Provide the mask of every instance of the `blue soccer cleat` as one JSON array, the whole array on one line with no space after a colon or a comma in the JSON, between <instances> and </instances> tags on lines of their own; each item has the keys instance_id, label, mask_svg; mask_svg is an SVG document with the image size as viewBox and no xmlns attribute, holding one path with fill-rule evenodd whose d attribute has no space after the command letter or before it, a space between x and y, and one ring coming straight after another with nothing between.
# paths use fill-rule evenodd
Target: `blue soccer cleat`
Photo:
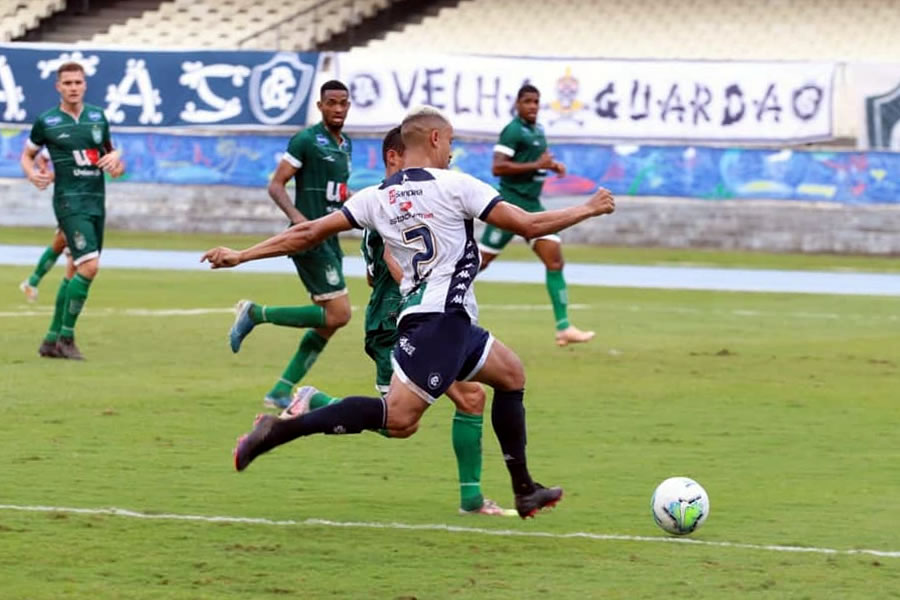
<instances>
[{"instance_id":1,"label":"blue soccer cleat","mask_svg":"<svg viewBox=\"0 0 900 600\"><path fill-rule=\"evenodd\" d=\"M248 300L240 300L236 306L236 316L229 333L230 345L233 353L238 353L240 349L243 339L252 331L256 324L252 319L250 315L250 311L254 303Z\"/></svg>"},{"instance_id":2,"label":"blue soccer cleat","mask_svg":"<svg viewBox=\"0 0 900 600\"><path fill-rule=\"evenodd\" d=\"M263 403L265 407L284 410L290 406L292 399L290 395L276 395L269 393L264 398Z\"/></svg>"}]
</instances>

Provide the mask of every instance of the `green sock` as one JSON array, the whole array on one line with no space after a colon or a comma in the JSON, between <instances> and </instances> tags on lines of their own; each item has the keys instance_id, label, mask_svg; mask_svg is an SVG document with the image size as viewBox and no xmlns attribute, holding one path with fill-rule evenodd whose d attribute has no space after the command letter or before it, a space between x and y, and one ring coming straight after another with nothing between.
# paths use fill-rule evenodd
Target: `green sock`
<instances>
[{"instance_id":1,"label":"green sock","mask_svg":"<svg viewBox=\"0 0 900 600\"><path fill-rule=\"evenodd\" d=\"M48 246L43 253L37 264L33 274L30 276L28 281L30 286L37 287L44 276L55 264L59 256L59 254L53 251L52 247Z\"/></svg>"},{"instance_id":2,"label":"green sock","mask_svg":"<svg viewBox=\"0 0 900 600\"><path fill-rule=\"evenodd\" d=\"M314 363L329 341L313 330L309 330L304 334L297 351L284 371L281 378L274 386L269 393L270 396L289 396L293 386L302 379ZM301 308L322 308L316 306Z\"/></svg>"},{"instance_id":3,"label":"green sock","mask_svg":"<svg viewBox=\"0 0 900 600\"><path fill-rule=\"evenodd\" d=\"M74 330L76 322L82 310L88 295L88 291L92 281L80 274L76 273L67 286L65 303L65 307L62 313L62 325L60 329L60 337L70 338L74 337Z\"/></svg>"},{"instance_id":4,"label":"green sock","mask_svg":"<svg viewBox=\"0 0 900 600\"><path fill-rule=\"evenodd\" d=\"M480 485L480 480L482 465L482 442L483 416L464 413L457 410L453 418L452 429L452 442L457 461L460 486L461 508L465 510L474 510L480 508L484 501Z\"/></svg>"},{"instance_id":5,"label":"green sock","mask_svg":"<svg viewBox=\"0 0 900 600\"><path fill-rule=\"evenodd\" d=\"M56 298L54 311L50 327L45 337L45 341L53 343L57 340L62 323L62 316L65 304L67 290L70 280L63 278L59 286Z\"/></svg>"},{"instance_id":6,"label":"green sock","mask_svg":"<svg viewBox=\"0 0 900 600\"><path fill-rule=\"evenodd\" d=\"M277 307L271 307L263 305L253 304L250 311L250 316L254 323L271 323L276 325L303 328L317 328L325 325L325 309L317 305Z\"/></svg>"},{"instance_id":7,"label":"green sock","mask_svg":"<svg viewBox=\"0 0 900 600\"><path fill-rule=\"evenodd\" d=\"M317 391L310 399L310 410L314 410L338 401L342 398L336 397L332 397L321 391Z\"/></svg>"},{"instance_id":8,"label":"green sock","mask_svg":"<svg viewBox=\"0 0 900 600\"><path fill-rule=\"evenodd\" d=\"M570 326L567 313L567 307L568 301L566 283L562 271L555 271L547 269L546 272L546 285L551 301L557 330L564 330Z\"/></svg>"}]
</instances>

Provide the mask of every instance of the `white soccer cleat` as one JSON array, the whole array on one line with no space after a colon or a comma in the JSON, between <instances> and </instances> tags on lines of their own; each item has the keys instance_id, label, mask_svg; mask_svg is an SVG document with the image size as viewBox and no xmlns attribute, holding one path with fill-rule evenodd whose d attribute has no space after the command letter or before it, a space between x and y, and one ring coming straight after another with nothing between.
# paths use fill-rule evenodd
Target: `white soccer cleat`
<instances>
[{"instance_id":1,"label":"white soccer cleat","mask_svg":"<svg viewBox=\"0 0 900 600\"><path fill-rule=\"evenodd\" d=\"M569 326L569 327L556 333L556 342L558 346L562 347L572 343L587 343L595 337L595 332L591 331L582 331L573 326Z\"/></svg>"},{"instance_id":2,"label":"white soccer cleat","mask_svg":"<svg viewBox=\"0 0 900 600\"><path fill-rule=\"evenodd\" d=\"M480 508L468 511L461 508L459 510L460 515L483 515L492 516L513 517L519 515L515 509L505 509L498 505L495 501L485 498L481 507Z\"/></svg>"},{"instance_id":3,"label":"white soccer cleat","mask_svg":"<svg viewBox=\"0 0 900 600\"><path fill-rule=\"evenodd\" d=\"M20 283L19 287L20 291L24 294L28 302L33 303L37 301L38 295L38 288L34 286L30 285L29 280L25 280Z\"/></svg>"},{"instance_id":4,"label":"white soccer cleat","mask_svg":"<svg viewBox=\"0 0 900 600\"><path fill-rule=\"evenodd\" d=\"M286 409L281 412L279 416L280 419L290 419L298 417L309 412L310 406L310 401L313 395L320 390L312 386L301 386L293 393L291 402Z\"/></svg>"}]
</instances>

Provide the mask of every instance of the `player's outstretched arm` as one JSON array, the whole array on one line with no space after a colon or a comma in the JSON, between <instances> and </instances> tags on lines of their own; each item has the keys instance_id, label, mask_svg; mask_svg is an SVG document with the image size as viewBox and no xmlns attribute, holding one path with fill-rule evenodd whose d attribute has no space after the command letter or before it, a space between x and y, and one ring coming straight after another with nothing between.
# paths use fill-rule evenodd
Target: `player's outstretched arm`
<instances>
[{"instance_id":1,"label":"player's outstretched arm","mask_svg":"<svg viewBox=\"0 0 900 600\"><path fill-rule=\"evenodd\" d=\"M486 218L486 222L494 226L517 234L529 239L535 238L555 233L589 218L612 213L615 209L615 202L611 193L603 188L599 188L588 201L581 205L560 209L534 213L527 212L518 207L506 202L500 202L489 212Z\"/></svg>"},{"instance_id":2,"label":"player's outstretched arm","mask_svg":"<svg viewBox=\"0 0 900 600\"><path fill-rule=\"evenodd\" d=\"M338 233L352 228L346 216L341 212L336 212L312 221L305 221L293 226L287 230L249 248L239 251L224 247L219 247L208 250L201 258L201 262L209 262L212 269L233 267L245 262L278 256L291 255L316 245Z\"/></svg>"}]
</instances>

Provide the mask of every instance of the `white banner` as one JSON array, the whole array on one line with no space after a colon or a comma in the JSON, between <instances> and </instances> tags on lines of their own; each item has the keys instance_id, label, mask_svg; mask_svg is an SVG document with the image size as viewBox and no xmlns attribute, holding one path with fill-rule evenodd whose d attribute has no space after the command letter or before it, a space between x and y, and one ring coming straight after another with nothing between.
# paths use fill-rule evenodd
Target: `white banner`
<instances>
[{"instance_id":1,"label":"white banner","mask_svg":"<svg viewBox=\"0 0 900 600\"><path fill-rule=\"evenodd\" d=\"M860 148L900 151L900 64L849 64L847 68L848 87L852 92L853 98L860 120L860 126L857 138Z\"/></svg>"},{"instance_id":2,"label":"white banner","mask_svg":"<svg viewBox=\"0 0 900 600\"><path fill-rule=\"evenodd\" d=\"M346 126L352 130L383 131L397 124L408 109L418 104L431 104L447 112L459 134L495 137L511 118L517 89L524 83L531 83L542 91L540 119L549 137L557 139L704 141L709 142L778 143L826 140L832 137L832 103L834 63L593 60L589 59L546 59L420 54L393 55L366 51L335 54L333 68L319 77L337 77L350 87L352 104Z\"/></svg>"}]
</instances>

